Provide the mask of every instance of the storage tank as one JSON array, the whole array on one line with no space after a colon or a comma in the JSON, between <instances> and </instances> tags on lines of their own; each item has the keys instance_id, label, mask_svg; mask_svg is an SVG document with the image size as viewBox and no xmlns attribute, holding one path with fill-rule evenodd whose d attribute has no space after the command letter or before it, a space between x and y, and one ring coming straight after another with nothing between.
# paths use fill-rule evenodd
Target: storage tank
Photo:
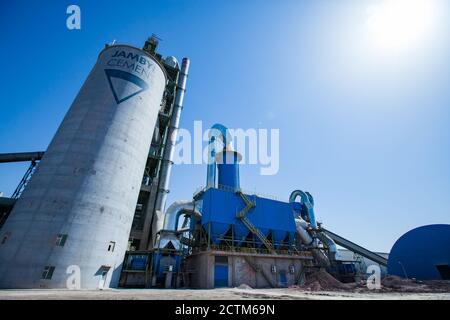
<instances>
[{"instance_id":1,"label":"storage tank","mask_svg":"<svg viewBox=\"0 0 450 320\"><path fill-rule=\"evenodd\" d=\"M82 288L100 288L117 286L135 210L136 203L157 117L166 83L165 71L158 61L145 51L126 45L111 45L101 51L97 61L58 129L26 190L16 204L0 233L0 288L57 288L76 287L79 282Z\"/></svg>"},{"instance_id":2,"label":"storage tank","mask_svg":"<svg viewBox=\"0 0 450 320\"><path fill-rule=\"evenodd\" d=\"M216 161L218 169L218 184L220 187L224 187L231 190L236 191L240 189L239 164L242 158L241 154L237 152L232 150L227 150L225 149L216 155Z\"/></svg>"},{"instance_id":3,"label":"storage tank","mask_svg":"<svg viewBox=\"0 0 450 320\"><path fill-rule=\"evenodd\" d=\"M450 280L450 224L433 224L419 227L409 231L399 238L393 246L390 252L388 260L388 274L395 275L406 278L415 278L421 280Z\"/></svg>"}]
</instances>

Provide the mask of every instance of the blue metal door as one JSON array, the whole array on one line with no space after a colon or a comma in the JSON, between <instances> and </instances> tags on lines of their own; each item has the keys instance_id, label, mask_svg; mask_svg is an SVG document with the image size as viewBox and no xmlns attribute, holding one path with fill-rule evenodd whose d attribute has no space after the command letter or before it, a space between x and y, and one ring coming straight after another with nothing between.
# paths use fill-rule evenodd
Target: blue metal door
<instances>
[{"instance_id":1,"label":"blue metal door","mask_svg":"<svg viewBox=\"0 0 450 320\"><path fill-rule=\"evenodd\" d=\"M215 264L214 273L214 287L227 287L228 285L228 266L226 265Z\"/></svg>"},{"instance_id":2,"label":"blue metal door","mask_svg":"<svg viewBox=\"0 0 450 320\"><path fill-rule=\"evenodd\" d=\"M283 272L283 271L279 273L279 283L280 287L287 287L287 281L286 272Z\"/></svg>"}]
</instances>

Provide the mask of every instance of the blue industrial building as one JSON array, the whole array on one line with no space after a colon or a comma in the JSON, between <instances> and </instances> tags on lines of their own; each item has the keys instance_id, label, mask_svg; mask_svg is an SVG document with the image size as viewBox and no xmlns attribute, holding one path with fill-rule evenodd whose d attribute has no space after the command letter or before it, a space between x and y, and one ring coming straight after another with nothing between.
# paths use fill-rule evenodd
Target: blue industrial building
<instances>
[{"instance_id":1,"label":"blue industrial building","mask_svg":"<svg viewBox=\"0 0 450 320\"><path fill-rule=\"evenodd\" d=\"M433 224L419 227L409 231L402 236L396 241L391 250L388 261L388 274L395 275L406 278L415 278L419 280L428 280L439 279L450 280L450 224Z\"/></svg>"},{"instance_id":2,"label":"blue industrial building","mask_svg":"<svg viewBox=\"0 0 450 320\"><path fill-rule=\"evenodd\" d=\"M264 244L255 236L251 232L237 216L239 212L245 208L246 204L241 196L237 193L231 192L225 190L210 188L202 196L203 203L202 208L202 224L204 229L209 231L210 236L213 243L219 244L226 234L233 236L235 246L240 246L253 241L258 248ZM288 247L293 244L295 232L296 232L292 205L288 203L260 197L253 195L245 195L254 204L254 208L247 214L247 218L253 225L257 227L266 238L271 239L275 248L284 247Z\"/></svg>"},{"instance_id":3,"label":"blue industrial building","mask_svg":"<svg viewBox=\"0 0 450 320\"><path fill-rule=\"evenodd\" d=\"M0 270L7 270L15 277L0 273L4 287L38 287L57 288L67 286L66 265L80 265L83 273L90 272L91 276L82 278L81 288L128 287L191 287L210 288L245 284L255 287L284 287L301 283L309 272L319 268L325 268L338 277L354 280L355 270L354 261L339 259L337 245L344 247L380 265L387 265L386 259L324 228L315 218L313 196L308 192L294 189L287 202L243 190L240 184L239 163L243 157L231 147L231 136L227 128L220 124L214 124L210 131L206 185L189 200L176 202L166 208L174 152L189 68L189 59L183 58L181 66L174 56L163 58L156 50L159 41L155 35L146 41L142 50L124 45L106 46L102 53L113 53L117 49L135 52L129 58L141 56L154 66L158 73L151 76L153 85L151 90L132 91L142 82L131 83L135 76L122 70L103 69L106 59L101 59L84 103L80 105L75 101L75 111L79 109L90 128L103 128L98 136L82 129L80 138L72 143L56 143L58 148L36 153L0 154L0 162L32 161L30 167L13 195L12 199L0 198L0 260ZM28 210L28 194L42 202L41 193L50 190L54 193L45 198L48 203L58 203L60 191L67 199L62 204L54 207L54 215L66 219L49 223L48 210L41 206L34 207L43 223L38 233L27 234L21 226L23 222L32 225L37 215ZM104 113L87 114L82 111L89 107L92 101L100 101L91 107L105 107L121 130L110 127L110 121L104 121ZM79 170L79 158L70 156L63 161L64 150L60 145L71 145L76 155L89 150L89 161L83 161L83 170ZM39 173L46 170L47 162L51 172L65 172L64 179L60 187L53 186L54 181ZM127 96L119 98L111 77L122 75L126 85ZM29 261L20 261L21 255L15 253L18 245L33 253L38 262L31 267ZM138 112L149 117L141 117L147 125L138 126L124 125ZM428 237L429 243L437 243L439 253L444 252L448 240ZM22 265L22 273L13 268L9 257L13 252ZM73 206L66 210L66 203L79 203L82 195L86 206ZM110 152L99 152L111 144L105 137L116 143ZM125 131L134 142L114 136ZM68 117L77 123L82 117L74 117L70 111ZM85 179L91 184L68 184ZM89 144L82 141L95 136L96 140ZM67 137L72 137L72 127L69 122ZM95 239L96 247L82 239ZM73 223L73 217L80 216L79 225ZM27 281L21 274L29 275L32 268L33 273ZM27 219L22 219L21 210L27 213ZM97 167L103 170L109 174L99 174ZM79 180L74 180L74 172L78 172ZM82 253L86 256L83 261L78 258ZM402 264L409 264L402 255ZM120 156L122 166L116 164ZM86 254L94 249L95 255ZM117 193L122 197L110 197ZM422 245L428 242L416 240ZM118 219L107 219L111 215ZM123 107L129 104L134 108ZM99 162L95 167L89 165Z\"/></svg>"},{"instance_id":4,"label":"blue industrial building","mask_svg":"<svg viewBox=\"0 0 450 320\"><path fill-rule=\"evenodd\" d=\"M157 234L158 239L153 259L159 267L154 268L156 281L168 287L181 282L191 287L208 288L230 286L238 286L245 283L253 287L283 287L300 283L309 272L319 267L324 267L337 276L354 276L355 270L353 265L338 259L336 243L349 248L383 265L387 261L378 255L356 245L326 230L316 221L314 211L314 199L310 193L299 190L293 191L288 202L244 191L240 185L239 170L240 154L231 147L229 129L217 123L210 134L209 157L206 187L195 193L191 201L177 201L166 210L164 222ZM172 271L162 267L161 255L165 256L165 263L169 263ZM182 260L175 260L176 255L182 255ZM182 275L182 279L174 278L175 274ZM173 254L167 253L173 249Z\"/></svg>"}]
</instances>

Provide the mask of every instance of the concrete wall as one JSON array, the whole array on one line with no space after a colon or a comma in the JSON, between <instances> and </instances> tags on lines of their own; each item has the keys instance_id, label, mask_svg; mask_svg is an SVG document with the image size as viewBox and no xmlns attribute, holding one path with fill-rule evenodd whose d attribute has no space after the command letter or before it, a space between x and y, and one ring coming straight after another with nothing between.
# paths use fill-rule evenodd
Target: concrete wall
<instances>
[{"instance_id":1,"label":"concrete wall","mask_svg":"<svg viewBox=\"0 0 450 320\"><path fill-rule=\"evenodd\" d=\"M205 288L207 289L214 288L214 274L215 256L228 256L228 287L237 287L243 284L256 288L281 287L286 285L280 284L280 274L285 273L288 286L296 284L305 263L304 259L298 257L288 256L258 255L245 255L234 253L207 251L186 257L186 270L191 271L189 287L198 288ZM257 272L252 265L259 267L261 271ZM290 266L294 266L294 273L290 273ZM272 273L272 266L275 266L276 272Z\"/></svg>"},{"instance_id":2,"label":"concrete wall","mask_svg":"<svg viewBox=\"0 0 450 320\"><path fill-rule=\"evenodd\" d=\"M214 256L210 254L197 254L187 257L185 269L189 272L189 282L188 286L194 288L201 288L210 289L214 288Z\"/></svg>"},{"instance_id":3,"label":"concrete wall","mask_svg":"<svg viewBox=\"0 0 450 320\"><path fill-rule=\"evenodd\" d=\"M298 278L298 274L302 268L302 261L298 259L280 258L251 257L253 263L257 265L261 268L261 272L257 272L252 268L244 257L236 256L231 256L229 259L229 285L232 287L237 287L242 284L246 284L254 288L282 287L286 285L281 283L280 274L283 273L286 275L287 286L296 284ZM294 266L294 273L290 273L290 266ZM276 271L274 274L271 269L275 265Z\"/></svg>"},{"instance_id":4,"label":"concrete wall","mask_svg":"<svg viewBox=\"0 0 450 320\"><path fill-rule=\"evenodd\" d=\"M130 231L141 182L160 105L166 83L165 74L159 64L143 51L132 47L119 45L105 48L65 117L40 163L28 186L16 204L0 233L0 240L7 234L9 238L0 247L0 288L66 288L70 272L80 269L81 288L98 288L103 271L107 271L104 287L117 285ZM57 234L68 235L64 247L56 244ZM43 273L45 266L54 267L53 275L44 280ZM115 249L107 250L112 240Z\"/></svg>"}]
</instances>

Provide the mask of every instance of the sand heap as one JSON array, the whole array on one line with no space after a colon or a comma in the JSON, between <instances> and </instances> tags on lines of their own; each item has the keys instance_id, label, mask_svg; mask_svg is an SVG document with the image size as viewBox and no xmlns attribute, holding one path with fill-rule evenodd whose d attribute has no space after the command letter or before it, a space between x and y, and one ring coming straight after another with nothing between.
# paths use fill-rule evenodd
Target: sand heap
<instances>
[{"instance_id":1,"label":"sand heap","mask_svg":"<svg viewBox=\"0 0 450 320\"><path fill-rule=\"evenodd\" d=\"M320 269L307 275L306 274L306 279L304 285L294 286L290 288L296 288L304 290L315 291L327 290L332 291L352 290L356 287L355 283L350 284L346 284L341 282L335 278L324 269Z\"/></svg>"},{"instance_id":2,"label":"sand heap","mask_svg":"<svg viewBox=\"0 0 450 320\"><path fill-rule=\"evenodd\" d=\"M436 280L420 281L413 279L406 279L396 276L389 275L383 278L381 282L381 286L380 290L375 290L380 292L431 293L450 293L450 281L446 280ZM367 288L365 281L358 283L343 283L335 278L324 269L319 270L306 275L306 279L303 285L292 286L291 288L310 291L348 291L359 292L374 291Z\"/></svg>"},{"instance_id":3,"label":"sand heap","mask_svg":"<svg viewBox=\"0 0 450 320\"><path fill-rule=\"evenodd\" d=\"M236 288L241 289L249 290L247 289L253 289L252 287L244 283L240 285Z\"/></svg>"}]
</instances>

